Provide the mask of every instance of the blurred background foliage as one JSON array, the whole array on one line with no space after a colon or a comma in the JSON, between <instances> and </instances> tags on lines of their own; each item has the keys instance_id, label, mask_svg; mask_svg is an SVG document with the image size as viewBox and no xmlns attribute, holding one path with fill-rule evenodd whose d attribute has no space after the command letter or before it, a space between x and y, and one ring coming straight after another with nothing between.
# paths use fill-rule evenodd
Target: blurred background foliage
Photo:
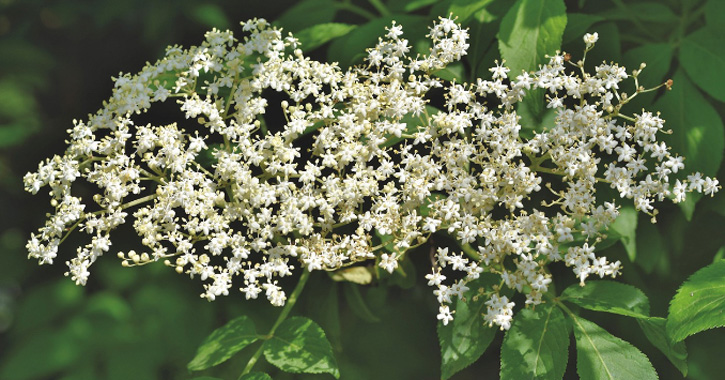
<instances>
[{"instance_id":1,"label":"blurred background foliage","mask_svg":"<svg viewBox=\"0 0 725 380\"><path fill-rule=\"evenodd\" d=\"M65 131L73 121L96 111L111 92L111 76L139 70L146 61L160 58L167 44L195 45L210 27L230 28L239 34L238 21L262 16L295 33L315 48L308 51L314 58L340 62L342 66L360 62L364 48L372 46L393 18L403 25L415 51L428 51L424 36L433 18L453 12L470 30L472 47L464 61L439 74L443 79L469 80L490 75L488 68L500 57L496 35L512 0L394 0L384 1L344 0L289 0L229 2L222 1L164 0L93 1L79 0L0 0L0 210L0 379L187 379L195 377L185 369L201 341L213 330L238 315L250 315L263 332L278 313L265 302L244 302L236 294L210 303L197 297L201 285L158 265L128 270L111 257L99 260L87 288L77 287L63 275L64 265L40 266L26 259L25 239L41 225L49 208L42 196L32 197L22 191L22 176L43 159L64 150ZM583 49L581 34L598 31L600 39L588 62L616 61L634 70L643 60L648 63L641 80L648 88L673 77L676 85L670 94L660 92L643 95L628 108L631 113L643 108L661 111L675 133L668 142L687 158L688 168L725 179L721 164L725 89L725 31L720 20L725 16L725 0L636 1L632 0L566 0L568 21L562 48L577 57ZM406 277L396 276L369 287L332 282L325 273L315 273L294 313L306 315L323 326L335 349L343 379L434 379L439 377L440 357L435 328L436 304L422 277L427 272L426 259L405 263ZM725 253L725 197L721 194L682 206L663 205L656 225L634 215L617 222L622 240L602 253L624 262L623 281L641 288L651 299L652 315L666 317L668 302L685 278ZM687 338L690 379L718 379L725 373L725 332L719 328ZM648 355L662 379L681 378L679 372L643 335L632 320L582 312L615 335L626 339ZM477 363L456 375L454 379L498 378L501 333ZM251 352L243 351L240 360L231 360L205 375L236 379ZM544 128L551 115L536 109L520 111L528 129ZM332 21L341 25L330 29L330 41L320 42L307 28ZM134 236L115 235L114 249L133 248ZM74 241L61 246L60 259L74 254ZM566 377L576 378L575 359L571 357ZM274 379L307 378L280 373ZM558 290L570 283L555 283ZM274 374L274 368L259 368Z\"/></svg>"}]
</instances>

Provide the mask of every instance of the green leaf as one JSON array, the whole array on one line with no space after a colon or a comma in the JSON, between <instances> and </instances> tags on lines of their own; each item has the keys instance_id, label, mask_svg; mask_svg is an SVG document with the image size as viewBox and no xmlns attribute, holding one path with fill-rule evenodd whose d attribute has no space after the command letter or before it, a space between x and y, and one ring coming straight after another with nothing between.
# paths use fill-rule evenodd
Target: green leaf
<instances>
[{"instance_id":1,"label":"green leaf","mask_svg":"<svg viewBox=\"0 0 725 380\"><path fill-rule=\"evenodd\" d=\"M534 98L530 98L526 97L523 102L518 103L517 108L517 114L521 117L520 122L522 129L522 133L532 138L535 132L540 133L548 130L555 125L556 112L552 109L544 108L540 105L537 106L543 109L542 113L537 113L535 101L533 103ZM539 102L541 102L543 98L538 98ZM537 95L544 95L541 93Z\"/></svg>"},{"instance_id":2,"label":"green leaf","mask_svg":"<svg viewBox=\"0 0 725 380\"><path fill-rule=\"evenodd\" d=\"M646 67L638 77L639 84L646 88L652 88L665 82L666 76L670 70L673 56L673 48L671 44L667 43L653 43L642 45L632 49L627 50L622 57L622 63L627 67L629 72L640 67L641 63L646 63ZM627 110L635 111L639 111L644 108L650 108L658 92L649 92L637 95L626 107Z\"/></svg>"},{"instance_id":3,"label":"green leaf","mask_svg":"<svg viewBox=\"0 0 725 380\"><path fill-rule=\"evenodd\" d=\"M604 280L598 280L594 281L587 281L583 287L578 284L571 285L561 294L561 299L575 304L586 309L597 311L602 311L637 318L647 318L649 315L649 302L647 297L641 290L629 285L612 281Z\"/></svg>"},{"instance_id":4,"label":"green leaf","mask_svg":"<svg viewBox=\"0 0 725 380\"><path fill-rule=\"evenodd\" d=\"M64 278L60 278L56 280L43 285L39 285L29 289L23 296L19 305L15 312L15 316L16 320L13 327L15 331L24 333L28 331L34 331L44 326L58 323L65 316L82 307L84 289L78 286ZM44 310L41 314L37 310Z\"/></svg>"},{"instance_id":5,"label":"green leaf","mask_svg":"<svg viewBox=\"0 0 725 380\"><path fill-rule=\"evenodd\" d=\"M499 48L502 57L511 71L510 76L515 77L523 71L528 71L537 69L539 65L548 61L544 55L552 55L560 48L565 27L567 22L566 9L563 0L518 0L504 17L498 34L499 42Z\"/></svg>"},{"instance_id":6,"label":"green leaf","mask_svg":"<svg viewBox=\"0 0 725 380\"><path fill-rule=\"evenodd\" d=\"M609 228L619 235L621 241L625 248L630 261L634 262L637 255L636 233L638 214L633 207L622 207L618 216L614 223Z\"/></svg>"},{"instance_id":7,"label":"green leaf","mask_svg":"<svg viewBox=\"0 0 725 380\"><path fill-rule=\"evenodd\" d=\"M276 331L273 337L263 343L264 357L272 364L284 371L294 373L328 373L339 379L340 375L331 345L327 339L321 327L313 321L304 317L291 317L283 322Z\"/></svg>"},{"instance_id":8,"label":"green leaf","mask_svg":"<svg viewBox=\"0 0 725 380\"><path fill-rule=\"evenodd\" d=\"M650 43L628 50L623 57L623 62L628 68L630 72L634 69L638 69L641 63L646 63L646 67L638 77L639 84L647 88L657 86L665 81L665 76L669 71L673 55L673 49L671 44L667 43ZM642 96L643 94L638 95L638 97Z\"/></svg>"},{"instance_id":9,"label":"green leaf","mask_svg":"<svg viewBox=\"0 0 725 380\"><path fill-rule=\"evenodd\" d=\"M674 132L661 138L668 143L674 151L686 157L685 166L685 172L676 174L683 176L687 173L698 171L711 176L717 173L723 158L723 151L725 147L725 139L723 123L717 111L700 93L682 71L678 70L673 77L674 83L672 90L662 96L654 105L654 109L661 110L663 119L667 120L665 126Z\"/></svg>"},{"instance_id":10,"label":"green leaf","mask_svg":"<svg viewBox=\"0 0 725 380\"><path fill-rule=\"evenodd\" d=\"M650 342L662 352L682 374L683 376L687 376L688 369L687 364L687 350L684 342L679 342L675 343L670 340L666 333L666 318L651 317L649 318L637 319L638 324Z\"/></svg>"},{"instance_id":11,"label":"green leaf","mask_svg":"<svg viewBox=\"0 0 725 380\"><path fill-rule=\"evenodd\" d=\"M426 114L431 115L432 116L442 111L437 108L426 104L424 113L415 117L412 113L407 114L400 119L400 123L405 123L406 127L402 134L410 135L428 127L418 128L426 123ZM406 139L402 136L398 137L392 134L385 134L385 142L380 145L383 147L389 147L393 146ZM387 244L386 248L389 252L393 252L393 244ZM383 241L391 240L393 236L386 235ZM383 239L383 237L376 233L379 238Z\"/></svg>"},{"instance_id":12,"label":"green leaf","mask_svg":"<svg viewBox=\"0 0 725 380\"><path fill-rule=\"evenodd\" d=\"M669 24L673 24L677 22L678 18L672 10L667 6L659 2L645 2L641 1L625 4L624 8L616 8L600 13L600 15L609 20L630 20L632 15L641 21Z\"/></svg>"},{"instance_id":13,"label":"green leaf","mask_svg":"<svg viewBox=\"0 0 725 380\"><path fill-rule=\"evenodd\" d=\"M439 322L437 329L441 353L441 379L447 379L479 359L494 338L496 330L484 324L482 314L485 310L486 296L477 296L480 286L489 291L493 285L497 284L498 276L487 274L468 284L470 289L466 294L467 302L456 299L454 320L445 326Z\"/></svg>"},{"instance_id":14,"label":"green leaf","mask_svg":"<svg viewBox=\"0 0 725 380\"><path fill-rule=\"evenodd\" d=\"M252 343L258 340L253 321L248 316L241 316L232 320L222 327L217 329L210 334L198 349L195 357L188 363L187 368L191 371L197 371L209 368L219 364L227 360L236 353Z\"/></svg>"},{"instance_id":15,"label":"green leaf","mask_svg":"<svg viewBox=\"0 0 725 380\"><path fill-rule=\"evenodd\" d=\"M345 283L343 286L343 292L348 305L354 314L365 321L370 322L379 322L381 319L372 312L363 298L360 292L360 287L355 284Z\"/></svg>"},{"instance_id":16,"label":"green leaf","mask_svg":"<svg viewBox=\"0 0 725 380\"><path fill-rule=\"evenodd\" d=\"M647 273L651 273L657 266L660 270L668 268L670 259L661 234L656 225L648 222L640 224L637 229L637 256L635 262L638 265Z\"/></svg>"},{"instance_id":17,"label":"green leaf","mask_svg":"<svg viewBox=\"0 0 725 380\"><path fill-rule=\"evenodd\" d=\"M272 380L271 376L265 373L261 372L252 372L241 377L239 380Z\"/></svg>"},{"instance_id":18,"label":"green leaf","mask_svg":"<svg viewBox=\"0 0 725 380\"><path fill-rule=\"evenodd\" d=\"M4 80L0 80L0 148L6 148L19 145L33 134L39 130L41 122L38 115L37 104L29 86L18 81Z\"/></svg>"},{"instance_id":19,"label":"green leaf","mask_svg":"<svg viewBox=\"0 0 725 380\"><path fill-rule=\"evenodd\" d=\"M725 258L725 245L718 250L714 256L713 261L714 262L716 262Z\"/></svg>"},{"instance_id":20,"label":"green leaf","mask_svg":"<svg viewBox=\"0 0 725 380\"><path fill-rule=\"evenodd\" d=\"M295 33L306 28L319 24L328 23L333 21L337 12L334 0L302 0L286 10L282 15L275 20L275 24L278 24L285 28L285 30Z\"/></svg>"},{"instance_id":21,"label":"green leaf","mask_svg":"<svg viewBox=\"0 0 725 380\"><path fill-rule=\"evenodd\" d=\"M462 24L464 23L477 12L484 8L494 0L453 0L448 9L448 13L451 14L451 13L459 19L456 21Z\"/></svg>"},{"instance_id":22,"label":"green leaf","mask_svg":"<svg viewBox=\"0 0 725 380\"><path fill-rule=\"evenodd\" d=\"M190 17L196 21L208 27L214 27L222 29L229 28L231 24L224 10L219 5L213 4L200 4L195 6L188 12Z\"/></svg>"},{"instance_id":23,"label":"green leaf","mask_svg":"<svg viewBox=\"0 0 725 380\"><path fill-rule=\"evenodd\" d=\"M598 22L605 20L600 16L590 14L578 13L567 13L567 22L565 30L563 34L562 41L563 44L582 38L585 33L589 32L590 27Z\"/></svg>"},{"instance_id":24,"label":"green leaf","mask_svg":"<svg viewBox=\"0 0 725 380\"><path fill-rule=\"evenodd\" d=\"M721 101L725 101L725 77L722 72L725 72L725 49L722 48L723 44L722 34L706 26L688 35L681 41L679 57L682 66L690 77L696 84L710 95Z\"/></svg>"},{"instance_id":25,"label":"green leaf","mask_svg":"<svg viewBox=\"0 0 725 380\"><path fill-rule=\"evenodd\" d=\"M352 267L344 268L337 270L333 272L328 272L331 279L340 282L344 281L351 282L356 284L365 285L372 283L372 273L370 268L365 266L354 266Z\"/></svg>"},{"instance_id":26,"label":"green leaf","mask_svg":"<svg viewBox=\"0 0 725 380\"><path fill-rule=\"evenodd\" d=\"M668 143L674 152L686 157L685 170L674 175L675 178L684 178L687 174L699 171L706 175L713 176L717 173L723 158L723 150L725 146L725 138L723 123L717 111L698 90L686 74L681 69L674 74L674 85L671 91L665 94L656 102L654 108L662 110L663 117L667 122L666 127L672 130L672 134L663 136L662 140ZM703 198L700 194L690 193L685 202L679 204L687 219L691 220L694 213L696 202Z\"/></svg>"},{"instance_id":27,"label":"green leaf","mask_svg":"<svg viewBox=\"0 0 725 380\"><path fill-rule=\"evenodd\" d=\"M114 320L116 322L123 322L130 319L133 314L132 310L125 299L121 296L112 292L98 292L89 298L85 307L84 312L90 315L95 315L107 317Z\"/></svg>"},{"instance_id":28,"label":"green leaf","mask_svg":"<svg viewBox=\"0 0 725 380\"><path fill-rule=\"evenodd\" d=\"M305 51L310 51L334 39L342 36L348 33L357 27L353 25L341 23L323 23L304 29L296 33L295 35L301 43L302 47Z\"/></svg>"},{"instance_id":29,"label":"green leaf","mask_svg":"<svg viewBox=\"0 0 725 380\"><path fill-rule=\"evenodd\" d=\"M434 76L447 81L454 81L460 83L464 81L464 69L463 65L459 62L455 62L446 66L445 68L434 71L432 74Z\"/></svg>"},{"instance_id":30,"label":"green leaf","mask_svg":"<svg viewBox=\"0 0 725 380\"><path fill-rule=\"evenodd\" d=\"M404 6L403 10L407 12L411 12L427 6L438 2L440 0L414 0L409 2Z\"/></svg>"},{"instance_id":31,"label":"green leaf","mask_svg":"<svg viewBox=\"0 0 725 380\"><path fill-rule=\"evenodd\" d=\"M499 26L500 25L500 21L513 4L510 0L488 0L482 9L478 10L474 16L476 20L480 23ZM491 34L492 40L496 35Z\"/></svg>"},{"instance_id":32,"label":"green leaf","mask_svg":"<svg viewBox=\"0 0 725 380\"><path fill-rule=\"evenodd\" d=\"M594 323L577 316L572 316L577 350L577 372L581 379L619 379L656 380L658 377L648 358L640 351L629 343L612 335Z\"/></svg>"},{"instance_id":33,"label":"green leaf","mask_svg":"<svg viewBox=\"0 0 725 380\"><path fill-rule=\"evenodd\" d=\"M416 285L417 274L415 266L409 254L406 254L398 260L399 265L391 275L389 279L390 283L398 286L404 289L410 289Z\"/></svg>"},{"instance_id":34,"label":"green leaf","mask_svg":"<svg viewBox=\"0 0 725 380\"><path fill-rule=\"evenodd\" d=\"M721 0L708 0L705 6L705 18L707 27L721 35L725 34L725 25L722 21L722 15L725 14L725 3Z\"/></svg>"},{"instance_id":35,"label":"green leaf","mask_svg":"<svg viewBox=\"0 0 725 380\"><path fill-rule=\"evenodd\" d=\"M207 376L203 376L201 377L196 377L190 380L224 380L219 378ZM259 379L257 378L251 377L247 377L250 375L246 375L239 380L244 380ZM263 378L258 378L261 379L265 379Z\"/></svg>"},{"instance_id":36,"label":"green leaf","mask_svg":"<svg viewBox=\"0 0 725 380\"><path fill-rule=\"evenodd\" d=\"M561 379L564 375L568 361L569 331L563 314L558 308L551 304L544 304L536 307L536 309L523 309L515 316L512 326L506 333L501 349L501 372L500 376L502 380L510 379L514 380L523 379Z\"/></svg>"},{"instance_id":37,"label":"green leaf","mask_svg":"<svg viewBox=\"0 0 725 380\"><path fill-rule=\"evenodd\" d=\"M592 65L599 64L603 62L621 62L622 46L620 35L620 29L616 23L607 20L594 24L589 30L590 34L596 32L600 36L595 48L588 52L586 59L587 63ZM578 39L575 45L572 41L571 45L577 49L571 51L574 61L578 60L582 57L581 52L584 47L584 43L582 39Z\"/></svg>"},{"instance_id":38,"label":"green leaf","mask_svg":"<svg viewBox=\"0 0 725 380\"><path fill-rule=\"evenodd\" d=\"M338 62L340 66L344 68L353 64L361 62L362 58L366 56L365 49L373 47L377 42L379 37L385 34L385 27L391 26L394 19L398 24L403 26L404 35L402 36L412 41L421 38L427 34L429 21L426 17L415 15L395 15L372 20L367 23L356 28L347 34L333 41L329 47L328 52L328 61L333 62Z\"/></svg>"},{"instance_id":39,"label":"green leaf","mask_svg":"<svg viewBox=\"0 0 725 380\"><path fill-rule=\"evenodd\" d=\"M721 260L699 270L684 282L670 302L669 312L666 327L668 335L676 342L682 341L689 336L708 329L725 326L725 260Z\"/></svg>"},{"instance_id":40,"label":"green leaf","mask_svg":"<svg viewBox=\"0 0 725 380\"><path fill-rule=\"evenodd\" d=\"M72 367L74 362L85 360L83 356L83 346L71 329L64 326L59 330L38 330L31 336L25 335L23 340L11 350L3 352L2 363L0 370L0 379L26 380L52 377L54 373Z\"/></svg>"}]
</instances>

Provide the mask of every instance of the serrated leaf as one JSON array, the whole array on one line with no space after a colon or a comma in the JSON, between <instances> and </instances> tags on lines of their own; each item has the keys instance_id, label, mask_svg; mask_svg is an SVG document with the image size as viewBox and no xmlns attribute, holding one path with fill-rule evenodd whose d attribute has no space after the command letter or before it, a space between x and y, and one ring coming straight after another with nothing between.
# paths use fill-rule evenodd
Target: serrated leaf
<instances>
[{"instance_id":1,"label":"serrated leaf","mask_svg":"<svg viewBox=\"0 0 725 380\"><path fill-rule=\"evenodd\" d=\"M263 346L263 352L267 361L284 371L294 373L331 373L335 378L339 378L340 374L331 346L320 326L310 319L303 317L291 317L283 322L276 331L273 337L266 341Z\"/></svg>"},{"instance_id":2,"label":"serrated leaf","mask_svg":"<svg viewBox=\"0 0 725 380\"><path fill-rule=\"evenodd\" d=\"M295 35L301 43L302 49L306 51L310 51L334 39L342 36L348 33L357 27L355 25L340 23L322 23L302 30L296 33Z\"/></svg>"},{"instance_id":3,"label":"serrated leaf","mask_svg":"<svg viewBox=\"0 0 725 380\"><path fill-rule=\"evenodd\" d=\"M636 248L637 248L636 241L636 233L638 214L633 207L622 207L618 216L609 228L620 236L620 240L625 248L629 259L633 262L635 261L637 253Z\"/></svg>"},{"instance_id":4,"label":"serrated leaf","mask_svg":"<svg viewBox=\"0 0 725 380\"><path fill-rule=\"evenodd\" d=\"M661 110L662 116L666 121L665 127L673 131L672 135L666 135L661 138L672 147L673 151L685 157L685 172L676 174L684 177L685 174L698 171L711 176L717 173L723 158L723 151L725 147L725 139L723 123L718 113L708 101L703 97L684 73L679 69L673 77L674 83L672 90L664 94L654 105L654 109Z\"/></svg>"},{"instance_id":5,"label":"serrated leaf","mask_svg":"<svg viewBox=\"0 0 725 380\"><path fill-rule=\"evenodd\" d=\"M486 297L474 297L480 287L490 290L492 286L498 282L498 276L487 274L468 284L470 289L466 294L467 302L456 299L454 320L445 326L439 322L437 330L441 352L441 379L448 379L456 373L472 364L482 355L493 339L497 330L484 324L482 314L486 309L485 305Z\"/></svg>"},{"instance_id":6,"label":"serrated leaf","mask_svg":"<svg viewBox=\"0 0 725 380\"><path fill-rule=\"evenodd\" d=\"M561 379L564 375L568 359L569 333L563 313L556 307L550 304L538 305L535 310L529 309L521 310L514 318L512 326L506 333L501 349L501 371L500 375L502 380L537 379Z\"/></svg>"},{"instance_id":7,"label":"serrated leaf","mask_svg":"<svg viewBox=\"0 0 725 380\"><path fill-rule=\"evenodd\" d=\"M715 98L721 101L725 101L725 78L722 74L725 70L725 51L722 47L722 35L718 33L714 30L706 26L688 35L681 41L679 57L682 66L693 81L701 88Z\"/></svg>"},{"instance_id":8,"label":"serrated leaf","mask_svg":"<svg viewBox=\"0 0 725 380\"><path fill-rule=\"evenodd\" d=\"M649 315L649 301L646 295L640 290L630 285L606 280L597 280L595 281L587 281L585 286L582 287L578 284L572 285L565 289L561 296L561 300L573 303L586 309L597 311L602 311L637 318L647 318Z\"/></svg>"},{"instance_id":9,"label":"serrated leaf","mask_svg":"<svg viewBox=\"0 0 725 380\"><path fill-rule=\"evenodd\" d=\"M372 283L372 274L370 268L362 266L354 266L352 267L344 268L333 272L329 272L330 278L335 281L341 282L345 281L354 283L362 285L366 285Z\"/></svg>"},{"instance_id":10,"label":"serrated leaf","mask_svg":"<svg viewBox=\"0 0 725 380\"><path fill-rule=\"evenodd\" d=\"M560 48L564 31L567 23L566 8L563 0L518 0L503 18L498 35L501 55L510 69L510 76L515 77L523 71L536 70L539 64L547 62L545 55L552 55Z\"/></svg>"},{"instance_id":11,"label":"serrated leaf","mask_svg":"<svg viewBox=\"0 0 725 380\"><path fill-rule=\"evenodd\" d=\"M273 380L271 376L265 373L261 372L252 372L241 377L239 380Z\"/></svg>"},{"instance_id":12,"label":"serrated leaf","mask_svg":"<svg viewBox=\"0 0 725 380\"><path fill-rule=\"evenodd\" d=\"M683 376L687 376L688 369L687 364L687 350L684 342L679 342L675 343L670 340L666 333L666 319L655 317L649 317L651 318L637 319L637 321L645 335L653 345L659 349L682 374Z\"/></svg>"},{"instance_id":13,"label":"serrated leaf","mask_svg":"<svg viewBox=\"0 0 725 380\"><path fill-rule=\"evenodd\" d=\"M647 356L629 343L612 335L594 323L577 316L572 316L577 350L577 372L581 379L618 379L657 380L658 376Z\"/></svg>"},{"instance_id":14,"label":"serrated leaf","mask_svg":"<svg viewBox=\"0 0 725 380\"><path fill-rule=\"evenodd\" d=\"M679 289L670 304L666 327L668 335L676 342L682 341L687 337L696 333L713 328L725 326L725 259L714 263L699 270L687 279Z\"/></svg>"},{"instance_id":15,"label":"serrated leaf","mask_svg":"<svg viewBox=\"0 0 725 380\"><path fill-rule=\"evenodd\" d=\"M198 349L195 357L188 363L187 368L191 371L197 371L209 368L219 364L227 360L236 353L252 343L258 340L253 321L248 316L241 316L232 320L225 325L213 331L206 339Z\"/></svg>"}]
</instances>

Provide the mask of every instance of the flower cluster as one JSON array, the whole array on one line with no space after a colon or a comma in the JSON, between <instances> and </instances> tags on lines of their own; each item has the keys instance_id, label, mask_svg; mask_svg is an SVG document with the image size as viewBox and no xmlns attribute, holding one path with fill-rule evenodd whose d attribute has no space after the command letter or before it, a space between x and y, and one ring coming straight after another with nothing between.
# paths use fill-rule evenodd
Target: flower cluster
<instances>
[{"instance_id":1,"label":"flower cluster","mask_svg":"<svg viewBox=\"0 0 725 380\"><path fill-rule=\"evenodd\" d=\"M438 247L434 255L432 272L426 276L441 306L438 318L446 324L454 318L449 306L457 296L461 299L483 272L500 276L501 286L482 290L487 299L486 322L508 329L515 304L499 292L505 287L526 294L526 304L539 304L552 279L546 265L562 260L583 283L590 276L617 276L621 264L596 255L596 246L619 213L614 199L597 199L597 184L608 185L643 212L655 216L654 201L683 201L687 192L716 193L718 181L696 173L671 185L669 178L683 168L682 159L656 138L665 121L648 111L630 117L619 112L632 97L619 92L619 83L638 74L615 64L601 64L593 75L584 71L584 60L574 63L558 52L536 72L511 73L503 63L491 68L492 78L471 83L446 82L434 74L466 54L468 34L453 19L442 18L430 28L430 53L414 56L400 26L394 23L368 54L364 65L347 69L305 58L295 39L259 18L242 23L245 36L239 41L228 31L211 30L200 47L169 47L164 58L133 75L119 75L111 98L89 120L73 122L66 153L42 162L36 172L25 175L25 188L33 194L48 185L55 212L27 244L30 257L52 265L63 241L76 229L88 234L90 242L78 248L67 273L78 285L87 283L90 265L112 248L111 232L130 219L144 250L116 253L126 267L159 261L205 283L202 297L213 300L237 285L248 300L263 294L274 305L284 305L287 295L277 280L300 270L334 270L370 259L391 274L410 250L427 242L433 234L449 234L460 247ZM545 90L548 107L556 111L556 122L529 139L524 138L516 105L537 88ZM164 126L136 122L154 103L175 101L185 117ZM90 202L73 194L73 184L81 181L99 189ZM586 35L587 49L591 49L599 36Z\"/></svg>"}]
</instances>

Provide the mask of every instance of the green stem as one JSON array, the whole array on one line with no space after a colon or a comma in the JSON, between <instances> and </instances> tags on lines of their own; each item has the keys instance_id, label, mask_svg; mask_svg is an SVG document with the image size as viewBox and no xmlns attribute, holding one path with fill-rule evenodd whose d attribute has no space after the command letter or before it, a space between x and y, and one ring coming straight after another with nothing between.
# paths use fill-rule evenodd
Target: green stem
<instances>
[{"instance_id":1,"label":"green stem","mask_svg":"<svg viewBox=\"0 0 725 380\"><path fill-rule=\"evenodd\" d=\"M479 252L474 249L470 244L467 243L465 244L460 245L464 253L468 256L475 260L480 260L480 256Z\"/></svg>"},{"instance_id":2,"label":"green stem","mask_svg":"<svg viewBox=\"0 0 725 380\"><path fill-rule=\"evenodd\" d=\"M269 331L266 336L267 339L272 338L276 330L287 317L294 306L308 279L311 273L307 270L303 270L302 274L295 288L289 297L283 309L272 327ZM250 372L260 357L263 351L264 345L261 345L249 360L239 379Z\"/></svg>"},{"instance_id":3,"label":"green stem","mask_svg":"<svg viewBox=\"0 0 725 380\"><path fill-rule=\"evenodd\" d=\"M99 215L108 211L105 209L100 210L84 214L67 230L64 236L60 239L59 244L62 244L70 235L82 222L86 220L88 215ZM138 205L158 197L155 193L142 198L140 198L120 206L121 210Z\"/></svg>"}]
</instances>

